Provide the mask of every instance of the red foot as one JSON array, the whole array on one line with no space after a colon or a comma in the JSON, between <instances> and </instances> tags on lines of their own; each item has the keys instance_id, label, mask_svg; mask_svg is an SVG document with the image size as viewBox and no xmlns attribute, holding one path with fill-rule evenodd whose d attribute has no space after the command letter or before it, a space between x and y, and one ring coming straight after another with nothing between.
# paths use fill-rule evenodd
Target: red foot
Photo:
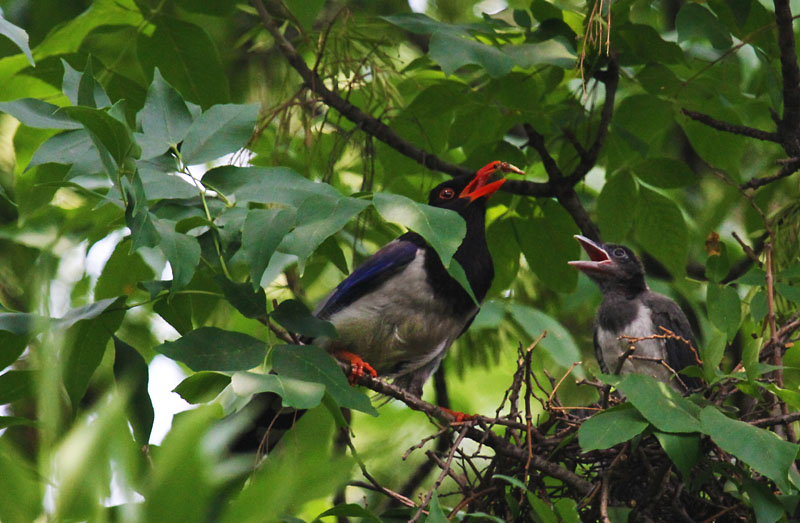
<instances>
[{"instance_id":1,"label":"red foot","mask_svg":"<svg viewBox=\"0 0 800 523\"><path fill-rule=\"evenodd\" d=\"M377 373L371 365L365 361L359 356L350 352L341 350L336 352L335 354L337 358L347 361L351 364L351 370L348 376L348 380L351 385L355 385L364 374L365 371L373 377L377 377Z\"/></svg>"},{"instance_id":2,"label":"red foot","mask_svg":"<svg viewBox=\"0 0 800 523\"><path fill-rule=\"evenodd\" d=\"M455 419L455 423L460 423L460 422L472 420L476 418L476 415L472 415L463 413L458 411L454 411L448 408L444 407L439 407L444 411L449 414Z\"/></svg>"}]
</instances>

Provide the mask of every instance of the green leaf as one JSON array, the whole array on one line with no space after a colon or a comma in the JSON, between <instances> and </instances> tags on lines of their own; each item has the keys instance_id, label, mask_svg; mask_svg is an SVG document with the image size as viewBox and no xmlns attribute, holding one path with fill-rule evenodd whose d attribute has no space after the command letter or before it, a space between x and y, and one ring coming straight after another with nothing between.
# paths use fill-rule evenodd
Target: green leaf
<instances>
[{"instance_id":1,"label":"green leaf","mask_svg":"<svg viewBox=\"0 0 800 523\"><path fill-rule=\"evenodd\" d=\"M214 327L201 327L174 341L166 342L153 349L172 359L183 362L193 370L233 371L246 370L256 367L262 364L266 355L266 344L262 341L244 333L228 331Z\"/></svg>"},{"instance_id":2,"label":"green leaf","mask_svg":"<svg viewBox=\"0 0 800 523\"><path fill-rule=\"evenodd\" d=\"M194 374L186 378L172 391L178 394L186 401L191 404L207 403L217 397L221 391L231 383L231 377L217 372L203 371Z\"/></svg>"},{"instance_id":3,"label":"green leaf","mask_svg":"<svg viewBox=\"0 0 800 523\"><path fill-rule=\"evenodd\" d=\"M726 245L720 242L719 247L720 250L719 254L713 254L708 256L706 264L705 274L712 282L719 283L726 277L730 267L730 261Z\"/></svg>"},{"instance_id":4,"label":"green leaf","mask_svg":"<svg viewBox=\"0 0 800 523\"><path fill-rule=\"evenodd\" d=\"M113 370L116 382L130 388L128 420L133 430L135 441L140 445L148 444L154 421L154 409L148 392L149 370L147 363L137 350L114 335L115 356Z\"/></svg>"},{"instance_id":5,"label":"green leaf","mask_svg":"<svg viewBox=\"0 0 800 523\"><path fill-rule=\"evenodd\" d=\"M13 116L22 123L30 127L41 129L77 129L82 128L81 124L71 119L64 114L59 106L53 105L38 99L30 98L25 98L9 102L0 102L0 111L4 112Z\"/></svg>"},{"instance_id":6,"label":"green leaf","mask_svg":"<svg viewBox=\"0 0 800 523\"><path fill-rule=\"evenodd\" d=\"M788 300L797 304L800 303L800 287L787 283L781 282L775 282L775 290L784 298Z\"/></svg>"},{"instance_id":7,"label":"green leaf","mask_svg":"<svg viewBox=\"0 0 800 523\"><path fill-rule=\"evenodd\" d=\"M201 256L201 248L196 238L177 232L165 221L157 221L154 225L160 239L159 246L172 267L172 280L171 291L173 292L182 288L189 284L193 277Z\"/></svg>"},{"instance_id":8,"label":"green leaf","mask_svg":"<svg viewBox=\"0 0 800 523\"><path fill-rule=\"evenodd\" d=\"M282 406L300 409L309 409L319 405L325 392L325 385L319 383L273 374L261 374L250 372L237 372L232 377L231 382L234 392L238 395L244 397L263 392L272 392L282 397Z\"/></svg>"},{"instance_id":9,"label":"green leaf","mask_svg":"<svg viewBox=\"0 0 800 523\"><path fill-rule=\"evenodd\" d=\"M688 40L697 38L708 39L714 48L723 50L730 48L732 41L730 34L712 12L699 4L690 3L682 6L676 17L675 22L678 35L678 41L683 42Z\"/></svg>"},{"instance_id":10,"label":"green leaf","mask_svg":"<svg viewBox=\"0 0 800 523\"><path fill-rule=\"evenodd\" d=\"M685 162L669 158L648 158L633 166L633 171L639 179L653 186L663 188L678 188L697 183L699 179L692 171Z\"/></svg>"},{"instance_id":11,"label":"green leaf","mask_svg":"<svg viewBox=\"0 0 800 523\"><path fill-rule=\"evenodd\" d=\"M568 212L556 202L549 200L541 200L538 211L533 211L528 219L515 220L514 224L516 229L518 242L528 264L545 285L558 292L569 293L574 291L578 278L578 272L568 265L568 261L578 259L580 252L580 245L573 240L573 235L580 232ZM547 246L545 254L541 246Z\"/></svg>"},{"instance_id":12,"label":"green leaf","mask_svg":"<svg viewBox=\"0 0 800 523\"><path fill-rule=\"evenodd\" d=\"M8 38L23 52L31 66L36 66L29 46L29 40L27 32L21 28L11 23L2 16L0 16L0 34Z\"/></svg>"},{"instance_id":13,"label":"green leaf","mask_svg":"<svg viewBox=\"0 0 800 523\"><path fill-rule=\"evenodd\" d=\"M288 7L306 31L313 31L313 23L319 13L325 4L325 0L291 0L286 3Z\"/></svg>"},{"instance_id":14,"label":"green leaf","mask_svg":"<svg viewBox=\"0 0 800 523\"><path fill-rule=\"evenodd\" d=\"M132 294L138 282L152 279L155 275L151 267L145 263L139 254L131 251L131 241L129 237L118 243L105 265L95 285L94 294L95 299L102 299Z\"/></svg>"},{"instance_id":15,"label":"green leaf","mask_svg":"<svg viewBox=\"0 0 800 523\"><path fill-rule=\"evenodd\" d=\"M22 426L37 427L37 421L32 419L27 418L18 416L0 416L0 429L16 426Z\"/></svg>"},{"instance_id":16,"label":"green leaf","mask_svg":"<svg viewBox=\"0 0 800 523\"><path fill-rule=\"evenodd\" d=\"M192 123L192 116L179 93L163 79L159 70L156 67L153 80L148 90L145 104L138 116L141 117L141 126L148 143L156 143L160 145L151 152L153 156L164 152L172 146L177 146L184 138Z\"/></svg>"},{"instance_id":17,"label":"green leaf","mask_svg":"<svg viewBox=\"0 0 800 523\"><path fill-rule=\"evenodd\" d=\"M745 479L742 483L742 488L746 492L755 513L757 523L773 523L779 520L785 515L787 511L769 487L762 482Z\"/></svg>"},{"instance_id":18,"label":"green leaf","mask_svg":"<svg viewBox=\"0 0 800 523\"><path fill-rule=\"evenodd\" d=\"M279 345L274 348L272 355L273 367L278 374L304 381L309 381L324 384L327 391L340 407L351 408L374 416L378 414L367 396L348 384L344 374L332 356L322 349L312 345Z\"/></svg>"},{"instance_id":19,"label":"green leaf","mask_svg":"<svg viewBox=\"0 0 800 523\"><path fill-rule=\"evenodd\" d=\"M260 289L263 275L275 250L295 224L295 210L291 208L278 208L260 209L256 208L248 210L242 231L242 248L250 269L251 287Z\"/></svg>"},{"instance_id":20,"label":"green leaf","mask_svg":"<svg viewBox=\"0 0 800 523\"><path fill-rule=\"evenodd\" d=\"M354 459L343 453L330 453L330 442L333 434L331 419L322 409L315 409L304 415L293 430L292 437L285 437L281 442L282 452L270 452L270 457L248 478L248 482L233 499L221 508L225 511L216 519L224 523L257 523L273 519L272 514L298 514L309 501L316 499L329 499L331 493L343 488L351 477Z\"/></svg>"},{"instance_id":21,"label":"green leaf","mask_svg":"<svg viewBox=\"0 0 800 523\"><path fill-rule=\"evenodd\" d=\"M95 145L99 148L101 147L110 154L118 168L122 167L124 160L129 157L137 155L138 146L134 142L130 129L122 122L112 116L104 110L81 106L63 108L62 111L71 118L83 124L89 132ZM109 170L110 173L116 170Z\"/></svg>"},{"instance_id":22,"label":"green leaf","mask_svg":"<svg viewBox=\"0 0 800 523\"><path fill-rule=\"evenodd\" d=\"M266 296L263 288L258 288L254 293L252 284L233 282L223 275L219 275L214 279L222 288L225 297L230 303L234 307L243 315L248 318L263 318L267 316L266 301Z\"/></svg>"},{"instance_id":23,"label":"green leaf","mask_svg":"<svg viewBox=\"0 0 800 523\"><path fill-rule=\"evenodd\" d=\"M189 22L166 16L161 16L149 20L156 24L156 29L149 38L141 34L137 44L137 53L146 71L158 68L165 79L188 99L206 108L215 104L228 102L230 97L227 76L214 43L203 29Z\"/></svg>"},{"instance_id":24,"label":"green leaf","mask_svg":"<svg viewBox=\"0 0 800 523\"><path fill-rule=\"evenodd\" d=\"M240 105L236 104L224 104L213 106L201 114L191 125L186 133L181 152L182 158L187 165L205 163L235 152L244 147L253 133L259 110L259 104Z\"/></svg>"},{"instance_id":25,"label":"green leaf","mask_svg":"<svg viewBox=\"0 0 800 523\"><path fill-rule=\"evenodd\" d=\"M700 347L703 364L703 369L706 381L711 384L714 381L725 351L727 344L727 338L724 332L714 330L711 337L705 345Z\"/></svg>"},{"instance_id":26,"label":"green leaf","mask_svg":"<svg viewBox=\"0 0 800 523\"><path fill-rule=\"evenodd\" d=\"M441 506L439 502L437 491L433 491L431 499L428 508L429 513L425 520L426 523L448 523L449 521Z\"/></svg>"},{"instance_id":27,"label":"green leaf","mask_svg":"<svg viewBox=\"0 0 800 523\"><path fill-rule=\"evenodd\" d=\"M64 386L72 403L73 410L76 410L89 385L90 380L103 358L109 341L113 333L117 331L125 314L124 306L126 298L121 297L115 300L105 300L93 305L100 305L94 309L84 308L84 314L73 315L74 323L65 333L63 375Z\"/></svg>"},{"instance_id":28,"label":"green leaf","mask_svg":"<svg viewBox=\"0 0 800 523\"><path fill-rule=\"evenodd\" d=\"M353 218L370 204L366 201L344 197L337 193L335 197L330 197L322 194L304 199L297 209L295 228L285 236L277 249L284 253L296 255L301 264L329 237L340 230ZM314 185L331 187L326 184L315 184Z\"/></svg>"},{"instance_id":29,"label":"green leaf","mask_svg":"<svg viewBox=\"0 0 800 523\"><path fill-rule=\"evenodd\" d=\"M466 30L466 26L455 24L449 24L440 22L420 13L411 13L407 14L403 14L387 16L382 16L381 18L401 28L413 33L422 34L431 34L440 32L451 34L467 34Z\"/></svg>"},{"instance_id":30,"label":"green leaf","mask_svg":"<svg viewBox=\"0 0 800 523\"><path fill-rule=\"evenodd\" d=\"M80 76L77 91L77 100L73 101L73 105L84 106L92 108L98 108L112 106L111 102L101 85L95 80L92 69L92 60L88 59L84 71Z\"/></svg>"},{"instance_id":31,"label":"green leaf","mask_svg":"<svg viewBox=\"0 0 800 523\"><path fill-rule=\"evenodd\" d=\"M637 209L638 194L637 185L630 173L623 170L607 179L597 199L597 217L599 226L604 238L608 241L615 242L624 241L633 224L635 215L630 209Z\"/></svg>"},{"instance_id":32,"label":"green leaf","mask_svg":"<svg viewBox=\"0 0 800 523\"><path fill-rule=\"evenodd\" d=\"M688 230L682 214L675 202L651 190L641 187L639 191L639 198L636 215L635 228L636 238L640 245L666 267L674 276L679 277L685 274L685 267L688 254Z\"/></svg>"},{"instance_id":33,"label":"green leaf","mask_svg":"<svg viewBox=\"0 0 800 523\"><path fill-rule=\"evenodd\" d=\"M646 419L658 429L665 432L691 433L701 431L701 426L697 417L699 413L699 407L684 398L676 391L664 383L656 380L650 376L642 374L626 374L617 387Z\"/></svg>"},{"instance_id":34,"label":"green leaf","mask_svg":"<svg viewBox=\"0 0 800 523\"><path fill-rule=\"evenodd\" d=\"M352 503L340 504L318 515L315 521L328 516L335 516L345 518L350 517L359 518L359 521L377 523L382 523L382 520L372 512L368 510L360 505Z\"/></svg>"},{"instance_id":35,"label":"green leaf","mask_svg":"<svg viewBox=\"0 0 800 523\"><path fill-rule=\"evenodd\" d=\"M700 444L700 438L698 434L673 434L659 431L655 431L655 435L662 447L681 473L684 481L690 481L692 478L691 469L702 458L702 454Z\"/></svg>"},{"instance_id":36,"label":"green leaf","mask_svg":"<svg viewBox=\"0 0 800 523\"><path fill-rule=\"evenodd\" d=\"M709 283L707 287L707 301L708 315L711 322L721 331L727 335L728 341L732 341L737 332L741 321L741 305L739 296L735 288Z\"/></svg>"},{"instance_id":37,"label":"green leaf","mask_svg":"<svg viewBox=\"0 0 800 523\"><path fill-rule=\"evenodd\" d=\"M714 442L727 452L738 458L758 472L774 481L777 486L785 493L791 492L793 487L789 480L789 471L798 453L798 445L783 440L775 434L767 430L736 420L727 417L716 408L708 405L699 413L703 432L710 436Z\"/></svg>"},{"instance_id":38,"label":"green leaf","mask_svg":"<svg viewBox=\"0 0 800 523\"><path fill-rule=\"evenodd\" d=\"M294 300L285 300L269 315L272 319L291 332L297 333L311 338L324 337L333 339L338 337L335 327L331 322L320 319L312 315L310 311L301 302Z\"/></svg>"},{"instance_id":39,"label":"green leaf","mask_svg":"<svg viewBox=\"0 0 800 523\"><path fill-rule=\"evenodd\" d=\"M540 342L539 347L543 348L557 364L565 368L570 367L573 363L581 360L581 353L569 331L564 328L556 319L540 311L518 303L512 303L510 307L511 314L515 321L519 324L532 340L537 338L546 330L548 335ZM572 371L577 377L582 377L583 372L581 367L577 367Z\"/></svg>"},{"instance_id":40,"label":"green leaf","mask_svg":"<svg viewBox=\"0 0 800 523\"><path fill-rule=\"evenodd\" d=\"M36 372L28 370L11 370L0 375L0 405L12 403L31 396L34 392L34 387Z\"/></svg>"},{"instance_id":41,"label":"green leaf","mask_svg":"<svg viewBox=\"0 0 800 523\"><path fill-rule=\"evenodd\" d=\"M384 219L391 222L400 224L420 234L436 251L445 267L449 266L453 255L460 245L466 233L466 225L463 218L457 213L450 210L438 208L422 203L418 203L403 196L386 193L376 193L373 198L373 204Z\"/></svg>"},{"instance_id":42,"label":"green leaf","mask_svg":"<svg viewBox=\"0 0 800 523\"><path fill-rule=\"evenodd\" d=\"M159 299L153 306L153 311L163 318L168 323L179 333L183 335L194 329L194 325L192 319L192 297L187 295L172 295L167 299ZM169 287L170 282L166 282L166 287ZM160 293L160 290L156 294Z\"/></svg>"},{"instance_id":43,"label":"green leaf","mask_svg":"<svg viewBox=\"0 0 800 523\"><path fill-rule=\"evenodd\" d=\"M752 298L750 304L750 310L753 320L760 323L766 316L768 312L768 302L766 293L764 289L760 289Z\"/></svg>"},{"instance_id":44,"label":"green leaf","mask_svg":"<svg viewBox=\"0 0 800 523\"><path fill-rule=\"evenodd\" d=\"M592 450L609 448L629 440L646 429L650 425L632 405L626 403L596 414L582 423L578 432L579 442L584 452Z\"/></svg>"},{"instance_id":45,"label":"green leaf","mask_svg":"<svg viewBox=\"0 0 800 523\"><path fill-rule=\"evenodd\" d=\"M18 523L36 521L42 512L42 498L44 494L44 483L36 471L36 466L28 461L14 446L8 442L8 438L3 438L0 442L0 468L3 472L0 476L0 521Z\"/></svg>"},{"instance_id":46,"label":"green leaf","mask_svg":"<svg viewBox=\"0 0 800 523\"><path fill-rule=\"evenodd\" d=\"M38 165L53 163L73 166L69 173L88 174L103 172L105 168L92 139L87 130L81 129L60 133L51 137L37 149L26 168L29 169Z\"/></svg>"},{"instance_id":47,"label":"green leaf","mask_svg":"<svg viewBox=\"0 0 800 523\"><path fill-rule=\"evenodd\" d=\"M34 333L39 327L43 326L44 319L40 316L32 313L0 312L0 331L5 331L17 335L25 335Z\"/></svg>"},{"instance_id":48,"label":"green leaf","mask_svg":"<svg viewBox=\"0 0 800 523\"><path fill-rule=\"evenodd\" d=\"M563 37L559 36L554 38L550 38L541 42L507 45L502 48L503 53L513 60L514 64L522 68L527 69L542 65L552 65L564 69L571 69L576 66L577 56L572 45ZM504 70L499 68L498 73Z\"/></svg>"},{"instance_id":49,"label":"green leaf","mask_svg":"<svg viewBox=\"0 0 800 523\"><path fill-rule=\"evenodd\" d=\"M512 213L508 213L504 205L491 208L491 214L502 213L496 218L490 217L490 222L486 230L486 241L493 260L494 270L494 278L488 294L493 295L500 294L511 286L517 278L521 267L520 258L520 246L515 228L517 221Z\"/></svg>"},{"instance_id":50,"label":"green leaf","mask_svg":"<svg viewBox=\"0 0 800 523\"><path fill-rule=\"evenodd\" d=\"M176 417L171 428L153 459L152 469L148 474L147 488L144 492L143 514L142 519L148 521L201 521L209 514L213 493L212 482L215 482L213 470L214 457L206 443L208 429L215 420L217 409L210 407L200 407Z\"/></svg>"},{"instance_id":51,"label":"green leaf","mask_svg":"<svg viewBox=\"0 0 800 523\"><path fill-rule=\"evenodd\" d=\"M464 65L473 64L483 67L491 77L495 78L504 76L510 72L514 64L514 60L500 49L474 40L470 38L464 38L455 34L444 32L434 32L431 37L429 45L429 54L432 60L439 64L446 75L450 75Z\"/></svg>"}]
</instances>

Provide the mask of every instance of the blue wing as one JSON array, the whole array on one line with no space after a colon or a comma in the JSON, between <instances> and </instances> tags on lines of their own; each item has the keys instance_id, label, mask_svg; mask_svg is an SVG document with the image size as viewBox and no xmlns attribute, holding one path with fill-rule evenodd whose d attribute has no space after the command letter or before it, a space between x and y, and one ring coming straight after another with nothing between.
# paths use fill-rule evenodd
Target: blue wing
<instances>
[{"instance_id":1,"label":"blue wing","mask_svg":"<svg viewBox=\"0 0 800 523\"><path fill-rule=\"evenodd\" d=\"M361 297L367 294L393 275L401 271L415 258L420 247L416 241L407 234L389 243L370 257L341 283L318 308L314 315L322 319L327 319L336 312L346 307Z\"/></svg>"}]
</instances>

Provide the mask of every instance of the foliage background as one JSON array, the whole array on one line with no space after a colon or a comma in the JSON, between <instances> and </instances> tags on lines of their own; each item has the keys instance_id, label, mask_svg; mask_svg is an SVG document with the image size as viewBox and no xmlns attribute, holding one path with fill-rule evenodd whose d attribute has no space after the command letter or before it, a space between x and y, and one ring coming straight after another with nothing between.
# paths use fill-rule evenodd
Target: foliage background
<instances>
[{"instance_id":1,"label":"foliage background","mask_svg":"<svg viewBox=\"0 0 800 523\"><path fill-rule=\"evenodd\" d=\"M303 369L307 360L292 360L271 320L294 332L317 328L292 299L311 307L367 255L408 227L420 229L420 202L435 183L500 158L528 173L492 200L487 233L498 273L480 317L455 347L425 399L444 401L444 384L453 409L494 413L517 368L518 349L547 332L529 363L542 384L582 361L557 390L561 406L587 405L599 399L596 389L576 382L599 372L591 350L591 323L600 291L565 263L580 256L573 233L628 243L644 257L651 286L680 302L698 334L705 378L713 386L693 404L746 421L783 418L755 434L736 424L724 428L754 446L734 449L714 438L713 418L692 412L687 431L664 428L646 412L655 395L635 406L638 431L605 441L584 431L583 450L615 448L640 435L685 433L739 459L688 463L724 482L730 506L763 522L790 517L797 501L793 423L800 399L797 348L789 344L797 327L798 282L797 131L797 67L788 2L573 1L431 2L415 15L404 1L290 1L267 4L266 26L280 28L291 48L267 30L255 5L188 0L2 1L0 56L0 302L2 434L0 441L0 520L29 522L46 513L55 519L252 520L290 515L310 520L342 500L332 498L347 483L345 513L385 519L387 496L363 488L362 465L378 483L398 492L428 459L420 450L401 460L405 450L436 430L426 417L397 401L380 406L377 418L365 395ZM254 467L222 452L232 433L215 422L255 391L286 386L285 401L317 408L303 418L283 451L269 458L239 495L228 481ZM492 507L501 518L626 518L632 507L620 503L609 511L568 489L550 498L545 474L526 485L527 470L505 493L536 492L518 506ZM180 394L198 407L176 419L162 444L148 446L154 409L147 391L147 366L159 352L183 364L189 376ZM355 454L331 450L335 405L352 407ZM433 522L459 503L432 495L433 475L405 492L416 503L429 502ZM421 231L445 253L458 236L435 217L433 230ZM244 371L283 365L285 381L276 385ZM599 419L599 433L615 432L619 420ZM535 423L554 415L534 402ZM578 469L599 485L596 469ZM438 492L455 489L448 478Z\"/></svg>"}]
</instances>

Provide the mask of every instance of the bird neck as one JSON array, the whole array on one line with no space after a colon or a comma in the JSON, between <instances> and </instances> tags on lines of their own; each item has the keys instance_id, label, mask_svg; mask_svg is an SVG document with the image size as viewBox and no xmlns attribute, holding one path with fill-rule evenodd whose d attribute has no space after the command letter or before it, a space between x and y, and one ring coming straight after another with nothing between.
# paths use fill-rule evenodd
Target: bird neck
<instances>
[{"instance_id":1,"label":"bird neck","mask_svg":"<svg viewBox=\"0 0 800 523\"><path fill-rule=\"evenodd\" d=\"M597 275L592 278L598 286L605 297L612 297L615 299L623 299L632 300L649 289L645 280L644 275L640 273L623 275L618 273L610 277L607 275Z\"/></svg>"}]
</instances>

